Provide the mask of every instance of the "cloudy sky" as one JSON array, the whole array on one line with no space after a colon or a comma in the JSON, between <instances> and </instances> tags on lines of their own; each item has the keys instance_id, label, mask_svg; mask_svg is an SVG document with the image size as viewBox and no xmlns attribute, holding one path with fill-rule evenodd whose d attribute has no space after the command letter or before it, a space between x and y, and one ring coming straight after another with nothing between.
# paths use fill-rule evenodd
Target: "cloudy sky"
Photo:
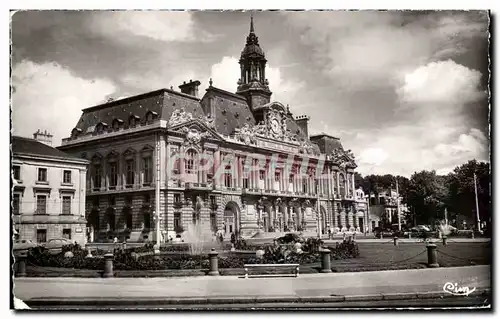
<instances>
[{"instance_id":1,"label":"cloudy sky","mask_svg":"<svg viewBox=\"0 0 500 319\"><path fill-rule=\"evenodd\" d=\"M274 99L289 105L294 115L310 114L310 132L316 133L324 132L341 138L345 148L355 153L361 174L390 173L408 176L421 169L434 169L443 174L471 159L487 160L489 155L488 94L488 15L484 12L410 11L310 12L258 12L254 14L256 32L268 59L268 76ZM119 98L171 86L175 88L183 81L197 78L205 89L211 77L215 86L234 92L239 74L237 61L249 30L249 12L157 12L151 11L93 12L92 11L17 12L12 18L12 108L13 134L30 137L37 128L49 130L54 136L54 144L59 145L62 138L67 137L81 115L81 109L101 103L109 97Z\"/></svg>"}]
</instances>

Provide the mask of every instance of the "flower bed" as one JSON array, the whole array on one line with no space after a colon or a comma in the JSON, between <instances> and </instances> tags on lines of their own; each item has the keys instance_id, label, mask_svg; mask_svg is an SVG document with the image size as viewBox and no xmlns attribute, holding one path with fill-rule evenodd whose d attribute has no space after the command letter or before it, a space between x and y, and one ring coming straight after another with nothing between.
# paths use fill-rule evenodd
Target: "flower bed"
<instances>
[{"instance_id":1,"label":"flower bed","mask_svg":"<svg viewBox=\"0 0 500 319\"><path fill-rule=\"evenodd\" d=\"M209 269L209 259L207 255L191 255L183 252L189 246L185 245L173 245L164 247L160 255L154 255L152 245L122 250L117 248L114 252L114 270L155 270L178 269ZM275 264L290 263L309 264L318 262L320 258L318 250L323 242L318 239L309 238L303 245L306 250L302 252L296 252L296 248L294 243L268 245L264 246L264 255L258 259L255 254L250 253L222 255L219 256L219 268L223 269L230 268L243 268L245 264ZM30 249L28 255L28 262L36 266L99 270L103 270L105 260L101 257L87 258L88 252L77 245L64 246L60 254L53 255L47 250L41 247ZM360 254L356 244L351 242L344 242L330 248L334 259L354 258ZM70 259L64 256L69 250L74 254Z\"/></svg>"}]
</instances>

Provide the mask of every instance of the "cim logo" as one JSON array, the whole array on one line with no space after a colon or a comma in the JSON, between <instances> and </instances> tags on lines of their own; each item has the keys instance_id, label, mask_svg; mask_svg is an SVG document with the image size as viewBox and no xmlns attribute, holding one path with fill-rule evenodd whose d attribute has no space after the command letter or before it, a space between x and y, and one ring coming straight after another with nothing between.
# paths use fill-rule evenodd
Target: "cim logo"
<instances>
[{"instance_id":1,"label":"cim logo","mask_svg":"<svg viewBox=\"0 0 500 319\"><path fill-rule=\"evenodd\" d=\"M443 291L457 296L467 296L476 290L475 286L472 289L466 286L460 287L459 287L457 283L456 283L446 282L443 287Z\"/></svg>"}]
</instances>

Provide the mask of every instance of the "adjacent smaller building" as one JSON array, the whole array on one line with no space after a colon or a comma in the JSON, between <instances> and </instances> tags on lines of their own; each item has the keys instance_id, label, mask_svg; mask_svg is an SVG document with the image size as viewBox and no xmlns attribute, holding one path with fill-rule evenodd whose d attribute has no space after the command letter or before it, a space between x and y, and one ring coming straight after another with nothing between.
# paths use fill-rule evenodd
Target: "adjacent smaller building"
<instances>
[{"instance_id":1,"label":"adjacent smaller building","mask_svg":"<svg viewBox=\"0 0 500 319\"><path fill-rule=\"evenodd\" d=\"M391 189L380 192L378 195L372 194L369 197L369 209L370 231L377 227L386 228L394 227L400 223L402 227L406 225L405 217L409 211L407 205L402 203L402 198L395 190ZM366 195L367 200L368 202L368 195ZM398 208L398 203L399 205L399 211Z\"/></svg>"},{"instance_id":2,"label":"adjacent smaller building","mask_svg":"<svg viewBox=\"0 0 500 319\"><path fill-rule=\"evenodd\" d=\"M18 239L25 239L40 243L46 242L51 239L66 238L77 242L82 245L87 242L86 229L85 210L86 176L88 161L74 157L56 149L51 146L51 135L46 132L37 131L34 135L35 139L13 136L11 140L12 146L12 180L11 213L13 217L14 233Z\"/></svg>"}]
</instances>

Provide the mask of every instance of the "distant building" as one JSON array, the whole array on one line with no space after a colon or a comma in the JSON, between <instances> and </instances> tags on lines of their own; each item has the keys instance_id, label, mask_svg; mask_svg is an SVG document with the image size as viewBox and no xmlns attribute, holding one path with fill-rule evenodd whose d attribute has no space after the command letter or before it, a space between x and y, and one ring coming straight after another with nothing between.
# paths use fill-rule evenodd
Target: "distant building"
<instances>
[{"instance_id":1,"label":"distant building","mask_svg":"<svg viewBox=\"0 0 500 319\"><path fill-rule=\"evenodd\" d=\"M376 227L391 227L391 225L398 225L398 195L396 191L391 189L392 190L385 190L379 193L378 196L376 194L366 195L367 201L369 200L369 208L370 232ZM402 197L399 195L399 214L401 221L401 225L404 226L407 222L405 219L409 210L406 204L402 204Z\"/></svg>"},{"instance_id":2,"label":"distant building","mask_svg":"<svg viewBox=\"0 0 500 319\"><path fill-rule=\"evenodd\" d=\"M13 185L11 211L13 215L14 233L18 239L28 239L42 244L50 239L67 238L82 244L86 243L85 197L86 189L85 181L88 161L71 156L50 146L52 137L49 133L37 131L33 136L42 140L43 142L28 138L13 136L11 140L12 146L12 177Z\"/></svg>"}]
</instances>

